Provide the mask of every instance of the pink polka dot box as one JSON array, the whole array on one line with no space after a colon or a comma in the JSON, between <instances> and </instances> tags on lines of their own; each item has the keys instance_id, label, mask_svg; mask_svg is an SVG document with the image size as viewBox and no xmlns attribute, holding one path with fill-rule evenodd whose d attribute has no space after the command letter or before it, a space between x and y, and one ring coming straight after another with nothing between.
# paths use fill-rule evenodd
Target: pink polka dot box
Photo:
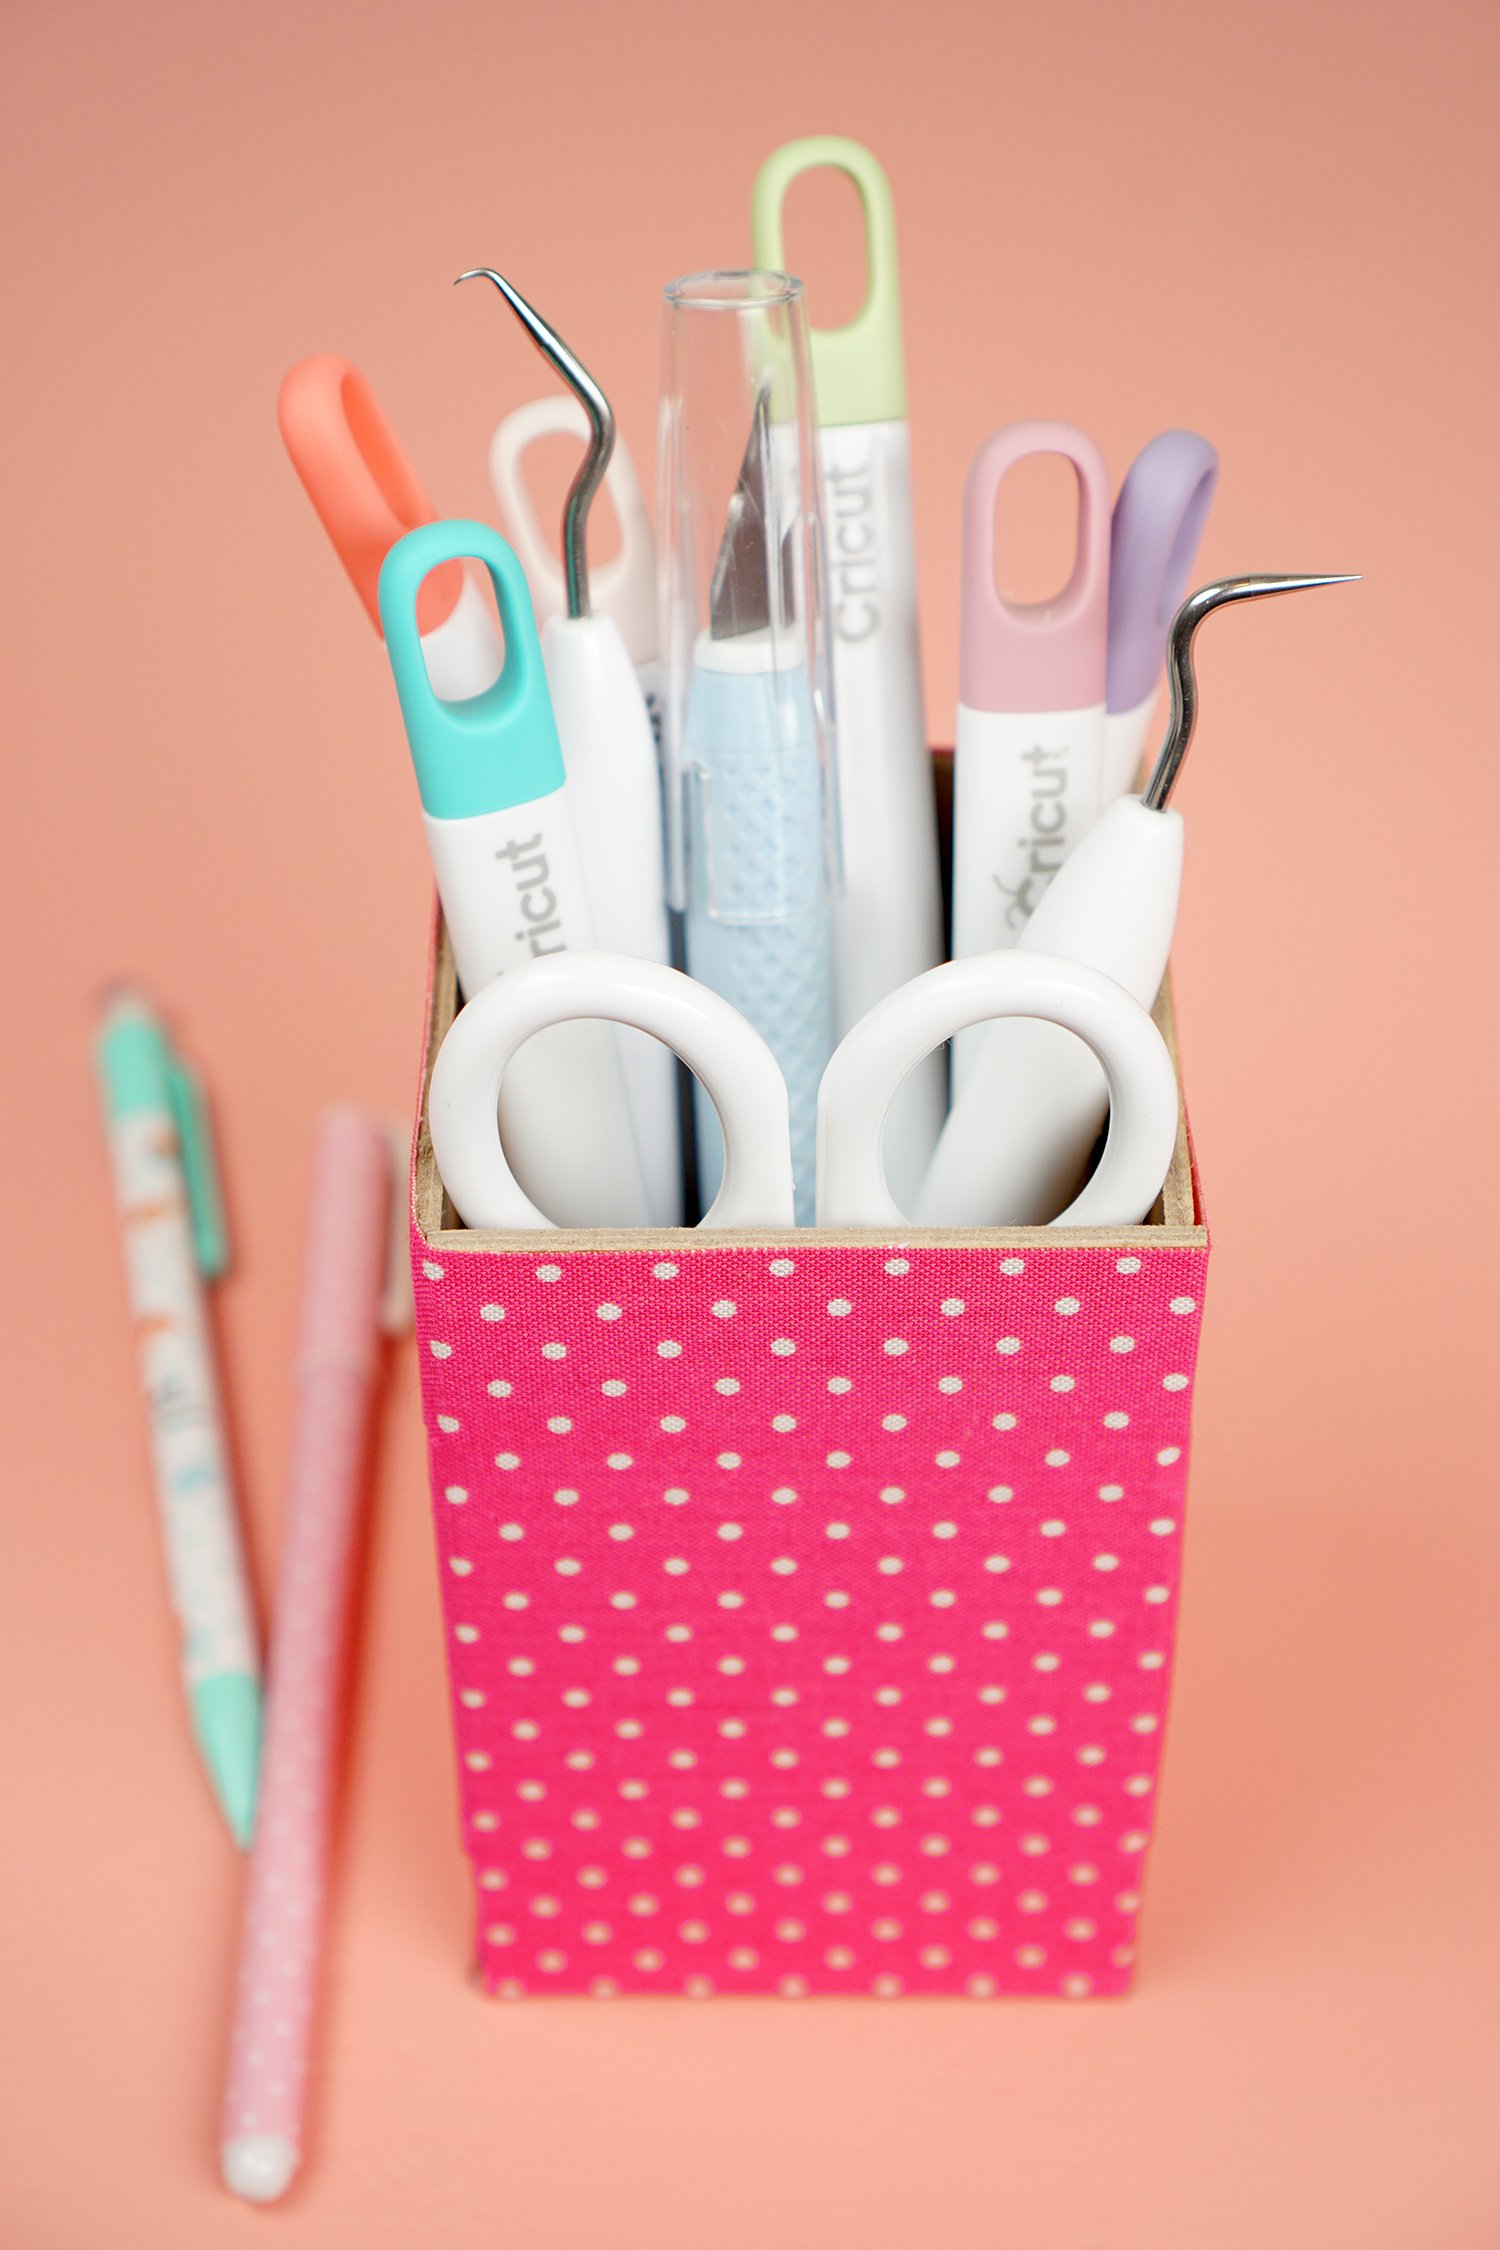
<instances>
[{"instance_id":1,"label":"pink polka dot box","mask_svg":"<svg viewBox=\"0 0 1500 2250\"><path fill-rule=\"evenodd\" d=\"M1129 1987L1171 1675L1194 1369L1209 1246L1185 1121L1164 1195L1146 1225L1118 1230L719 1235L684 1232L494 1234L458 1228L421 1125L414 1148L412 1249L424 1403L465 1842L473 1866L479 1975L493 1994L1114 1995ZM455 1010L452 964L439 947L428 1019L427 1069Z\"/></svg>"}]
</instances>

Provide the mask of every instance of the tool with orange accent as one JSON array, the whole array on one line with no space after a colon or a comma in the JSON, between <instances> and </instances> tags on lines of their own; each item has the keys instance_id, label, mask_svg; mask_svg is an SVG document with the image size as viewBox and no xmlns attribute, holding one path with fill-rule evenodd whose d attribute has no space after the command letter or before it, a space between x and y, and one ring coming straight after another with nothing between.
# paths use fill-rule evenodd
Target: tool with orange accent
<instances>
[{"instance_id":1,"label":"tool with orange accent","mask_svg":"<svg viewBox=\"0 0 1500 2250\"><path fill-rule=\"evenodd\" d=\"M136 994L119 990L110 999L97 1053L133 1324L136 1335L172 1601L182 1632L181 1663L196 1740L233 1835L242 1848L249 1845L254 1816L261 1706L257 1642L212 1354L203 1283L221 1276L227 1264L227 1243L200 1086L172 1050L160 1024Z\"/></svg>"},{"instance_id":2,"label":"tool with orange accent","mask_svg":"<svg viewBox=\"0 0 1500 2250\"><path fill-rule=\"evenodd\" d=\"M278 399L278 422L289 457L377 633L382 633L377 591L381 566L389 550L406 532L436 520L436 511L365 377L344 357L321 353L298 362L284 379ZM484 692L500 675L503 650L477 578L456 558L435 569L418 596L418 621L422 651L434 693L443 700L462 700Z\"/></svg>"}]
</instances>

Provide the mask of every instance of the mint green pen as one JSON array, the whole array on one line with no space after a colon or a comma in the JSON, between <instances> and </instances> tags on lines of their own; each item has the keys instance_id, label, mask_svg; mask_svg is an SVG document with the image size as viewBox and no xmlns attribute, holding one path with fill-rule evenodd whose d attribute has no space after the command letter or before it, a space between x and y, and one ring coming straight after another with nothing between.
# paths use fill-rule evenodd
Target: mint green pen
<instances>
[{"instance_id":1,"label":"mint green pen","mask_svg":"<svg viewBox=\"0 0 1500 2250\"><path fill-rule=\"evenodd\" d=\"M261 1722L259 1659L246 1564L228 1462L206 1307L205 1282L221 1277L227 1263L226 1235L200 1087L139 995L123 990L111 994L96 1052L123 1244L130 1314L136 1338L172 1601L181 1631L181 1664L194 1733L221 1807L238 1845L248 1847L253 1828Z\"/></svg>"}]
</instances>

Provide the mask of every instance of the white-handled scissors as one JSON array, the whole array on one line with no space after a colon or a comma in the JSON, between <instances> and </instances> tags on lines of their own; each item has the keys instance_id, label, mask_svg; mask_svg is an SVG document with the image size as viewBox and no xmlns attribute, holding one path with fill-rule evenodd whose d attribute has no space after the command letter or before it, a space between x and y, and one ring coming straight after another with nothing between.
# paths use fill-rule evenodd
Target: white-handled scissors
<instances>
[{"instance_id":1,"label":"white-handled scissors","mask_svg":"<svg viewBox=\"0 0 1500 2250\"><path fill-rule=\"evenodd\" d=\"M553 1227L515 1181L495 1123L501 1082L518 1048L536 1033L566 1019L597 1018L633 1026L664 1040L699 1077L722 1122L725 1155L720 1190L699 1225L705 1229L790 1229L794 1222L787 1093L779 1067L765 1041L726 1000L673 968L598 951L565 953L531 961L482 988L455 1019L436 1058L429 1098L429 1122L438 1171L466 1226L509 1231ZM1100 972L1050 955L1009 950L972 956L931 969L884 998L847 1032L825 1069L819 1094L817 1225L834 1228L911 1226L887 1187L881 1151L886 1117L899 1086L924 1055L957 1032L1000 1016L1040 1017L1076 1034L1092 1048L1106 1076L1110 1100L1109 1134L1095 1173L1052 1225L1109 1226L1138 1223L1149 1212L1166 1175L1177 1131L1178 1097L1172 1060L1152 1018L1122 987Z\"/></svg>"}]
</instances>

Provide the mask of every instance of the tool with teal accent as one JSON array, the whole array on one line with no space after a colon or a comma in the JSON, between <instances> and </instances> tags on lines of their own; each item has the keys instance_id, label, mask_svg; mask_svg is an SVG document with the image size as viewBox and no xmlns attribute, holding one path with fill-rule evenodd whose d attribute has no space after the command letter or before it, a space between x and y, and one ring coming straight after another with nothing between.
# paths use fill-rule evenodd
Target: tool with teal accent
<instances>
[{"instance_id":1,"label":"tool with teal accent","mask_svg":"<svg viewBox=\"0 0 1500 2250\"><path fill-rule=\"evenodd\" d=\"M227 1268L227 1240L200 1083L173 1051L163 1028L138 995L121 989L109 998L97 1054L133 1327L136 1335L172 1602L181 1630L181 1664L195 1738L233 1837L245 1849L253 1829L260 1738L261 1696L258 1646L213 1358L204 1288Z\"/></svg>"},{"instance_id":2,"label":"tool with teal accent","mask_svg":"<svg viewBox=\"0 0 1500 2250\"><path fill-rule=\"evenodd\" d=\"M782 206L790 187L805 174L825 170L844 174L858 192L865 230L867 294L855 318L840 327L811 326L810 337L827 542L833 675L838 731L838 789L843 884L834 906L837 1026L841 1035L884 995L942 960L945 954L933 766L926 735L920 663L910 457L894 205L886 173L871 152L852 140L822 135L792 142L768 157L755 180L752 201L752 247L757 265L786 269ZM941 1128L946 1101L945 1057L937 1052L922 1061L893 1103L885 1138L885 1163L896 1201L910 1206Z\"/></svg>"},{"instance_id":3,"label":"tool with teal accent","mask_svg":"<svg viewBox=\"0 0 1500 2250\"><path fill-rule=\"evenodd\" d=\"M399 540L386 557L379 579L379 612L418 782L428 845L462 992L470 998L498 975L528 960L595 945L594 922L574 833L563 758L529 594L519 560L499 534L479 522L456 520L425 525ZM527 1047L508 1079L500 1126L514 1165L534 1201L558 1224L576 1227L649 1225L650 1216L617 1049L609 1026L581 1022L558 1027ZM499 614L506 652L501 676L481 694L459 702L435 694L421 647L417 600L425 579L446 564L471 558L488 573Z\"/></svg>"},{"instance_id":4,"label":"tool with teal accent","mask_svg":"<svg viewBox=\"0 0 1500 2250\"><path fill-rule=\"evenodd\" d=\"M486 267L459 279L486 278L499 290L550 365L569 386L590 422L590 442L569 491L562 522L567 614L550 618L542 629L541 643L597 942L606 949L664 963L671 945L663 885L662 795L658 759L645 699L623 635L610 613L591 604L587 534L591 507L615 451L615 422L607 396L565 342L505 276ZM682 1221L683 1190L675 1058L657 1041L622 1026L616 1036L653 1225L674 1227Z\"/></svg>"}]
</instances>

